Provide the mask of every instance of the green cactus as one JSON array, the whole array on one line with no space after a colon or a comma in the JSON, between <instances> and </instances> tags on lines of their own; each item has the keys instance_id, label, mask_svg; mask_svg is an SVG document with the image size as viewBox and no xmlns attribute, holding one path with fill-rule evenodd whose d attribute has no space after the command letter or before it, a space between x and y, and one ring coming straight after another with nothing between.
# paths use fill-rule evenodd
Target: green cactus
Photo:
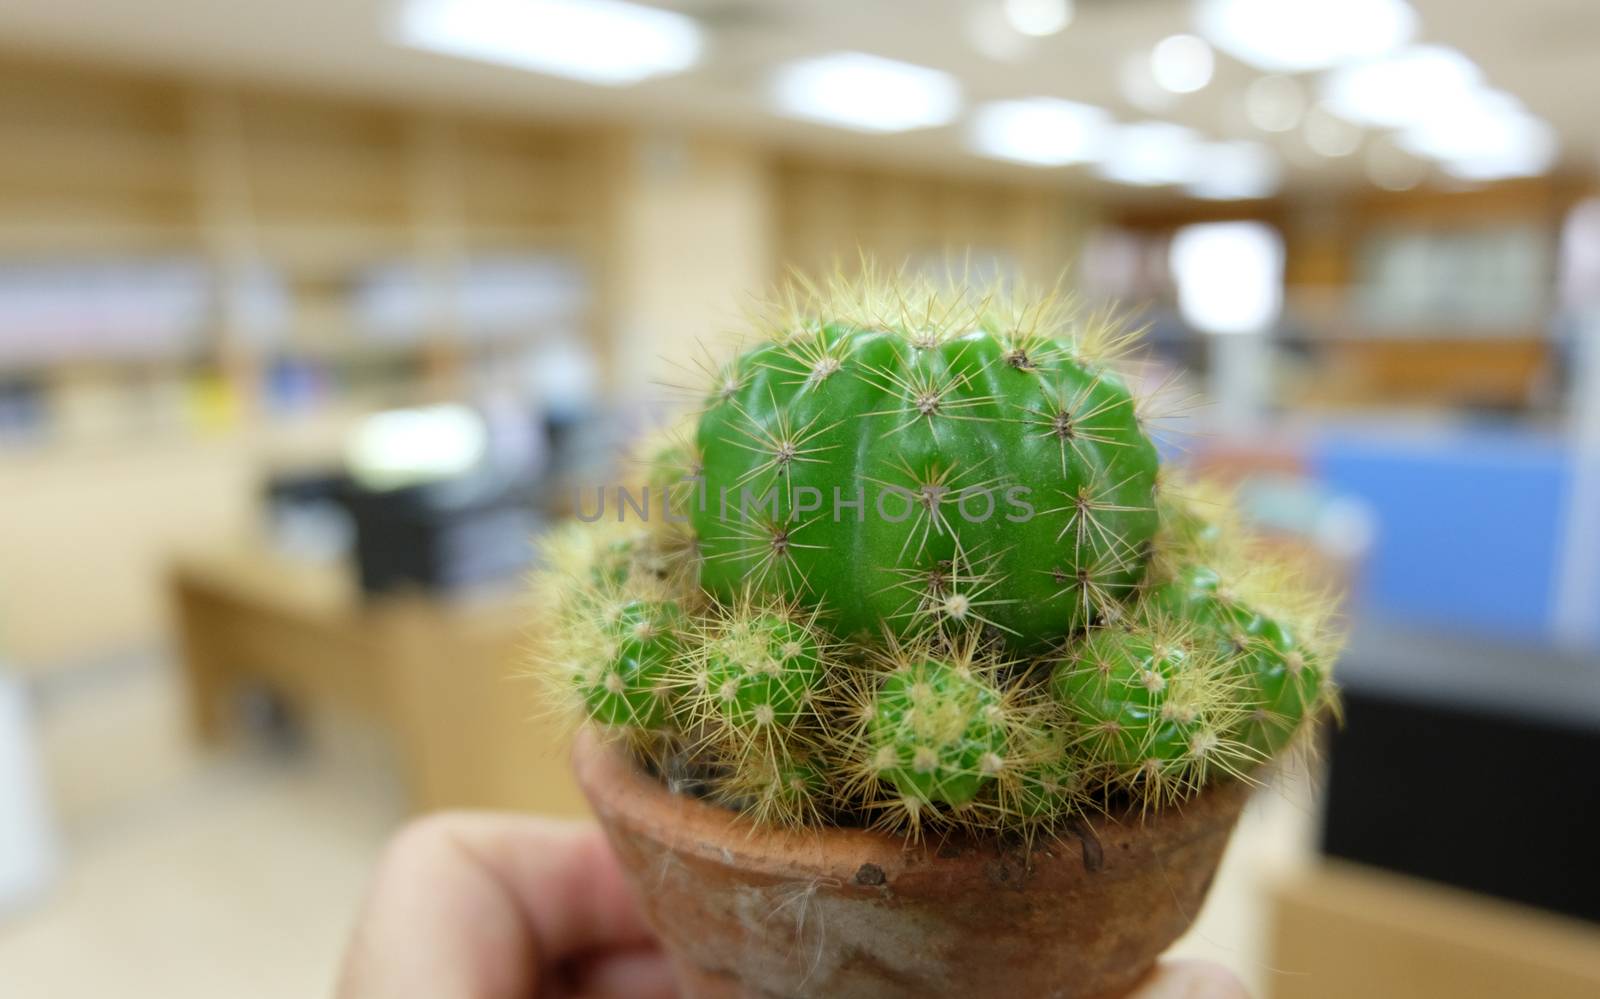
<instances>
[{"instance_id":1,"label":"green cactus","mask_svg":"<svg viewBox=\"0 0 1600 999\"><path fill-rule=\"evenodd\" d=\"M1188 751L1192 730L1200 718L1199 707L1186 696L1185 672L1190 668L1187 650L1139 634L1115 629L1103 629L1085 638L1053 669L1050 690L1078 728L1089 758L1124 770L1136 770L1150 761L1167 762L1182 758Z\"/></svg>"},{"instance_id":2,"label":"green cactus","mask_svg":"<svg viewBox=\"0 0 1600 999\"><path fill-rule=\"evenodd\" d=\"M1190 562L1216 558L1239 533L1231 497L1212 485L1183 480L1164 468L1160 477L1157 503L1159 526L1152 555L1164 560L1176 560L1177 564L1166 566L1169 573Z\"/></svg>"},{"instance_id":3,"label":"green cactus","mask_svg":"<svg viewBox=\"0 0 1600 999\"><path fill-rule=\"evenodd\" d=\"M574 675L590 717L603 725L626 726L647 730L660 729L669 722L673 692L667 682L671 662L680 654L683 623L681 610L674 602L631 600L616 607L600 625L600 639L591 656Z\"/></svg>"},{"instance_id":4,"label":"green cactus","mask_svg":"<svg viewBox=\"0 0 1600 999\"><path fill-rule=\"evenodd\" d=\"M702 551L701 583L710 593L727 598L753 582L758 590L824 606L841 635L876 634L884 624L905 635L933 623L952 628L987 625L1020 649L1037 648L1091 622L1103 607L1127 597L1143 575L1143 549L1155 532L1156 450L1141 430L1132 395L1119 376L1096 365L1074 344L1000 326L998 318L981 311L963 321L934 323L832 321L781 334L735 359L709 400L697 431L706 501L692 512Z\"/></svg>"},{"instance_id":5,"label":"green cactus","mask_svg":"<svg viewBox=\"0 0 1600 999\"><path fill-rule=\"evenodd\" d=\"M1132 627L1099 628L1081 641L1053 668L1050 691L1067 715L1082 759L1114 783L1138 791L1147 807L1192 792L1215 770L1236 774L1250 765L1251 757L1231 736L1241 713L1235 688L1229 684L1222 661L1194 643L1180 627Z\"/></svg>"},{"instance_id":6,"label":"green cactus","mask_svg":"<svg viewBox=\"0 0 1600 999\"><path fill-rule=\"evenodd\" d=\"M1192 564L1179 571L1176 578L1152 590L1148 603L1160 613L1189 620L1213 643L1241 684L1240 699L1246 711L1232 735L1265 759L1285 749L1306 720L1324 706L1325 680L1318 655L1296 636L1297 629L1281 619L1263 614L1224 585L1217 570Z\"/></svg>"},{"instance_id":7,"label":"green cactus","mask_svg":"<svg viewBox=\"0 0 1600 999\"><path fill-rule=\"evenodd\" d=\"M680 659L674 678L693 720L716 731L718 738L735 737L742 741L776 739L787 743L799 723L814 716L814 702L826 679L824 661L829 642L815 624L814 617L787 605L746 597L725 608L704 628L696 646Z\"/></svg>"},{"instance_id":8,"label":"green cactus","mask_svg":"<svg viewBox=\"0 0 1600 999\"><path fill-rule=\"evenodd\" d=\"M1033 719L1014 752L1016 763L997 787L997 808L1002 819L1022 827L1059 822L1062 818L1082 812L1088 800L1087 768L1066 737L1066 726L1059 712L1051 712L1048 719Z\"/></svg>"},{"instance_id":9,"label":"green cactus","mask_svg":"<svg viewBox=\"0 0 1600 999\"><path fill-rule=\"evenodd\" d=\"M781 754L776 756L760 755L742 756L728 762L717 793L719 799L744 811L759 823L791 827L817 824L825 814L832 793L828 779L822 768L806 756Z\"/></svg>"},{"instance_id":10,"label":"green cactus","mask_svg":"<svg viewBox=\"0 0 1600 999\"><path fill-rule=\"evenodd\" d=\"M1216 781L1246 778L1264 761L1301 743L1312 721L1335 709L1326 598L1260 554L1222 494L1158 469L1143 407L1114 367L1128 340L1114 324L1084 320L1055 304L870 281L798 298L755 344L720 369L693 425L652 440L641 455L654 514L643 523L596 522L557 530L536 583L544 621L539 668L571 711L638 752L667 784L741 810L757 823L789 827L858 823L915 837L934 829L1032 840L1094 810L1167 807Z\"/></svg>"},{"instance_id":11,"label":"green cactus","mask_svg":"<svg viewBox=\"0 0 1600 999\"><path fill-rule=\"evenodd\" d=\"M542 647L540 673L550 680L554 702L571 701L577 713L640 744L650 735L671 729L675 693L670 684L670 666L681 654L691 619L693 592L675 590L658 570L651 535L635 525L569 525L547 538L542 550L546 565L535 586L542 599L538 611L552 637Z\"/></svg>"},{"instance_id":12,"label":"green cactus","mask_svg":"<svg viewBox=\"0 0 1600 999\"><path fill-rule=\"evenodd\" d=\"M598 587L620 588L625 586L635 568L635 561L639 556L643 547L641 539L635 536L622 536L611 541L602 549L596 552L595 560L590 572L591 581Z\"/></svg>"},{"instance_id":13,"label":"green cactus","mask_svg":"<svg viewBox=\"0 0 1600 999\"><path fill-rule=\"evenodd\" d=\"M916 814L926 805L938 803L958 807L969 805L1007 769L1009 714L994 667L975 661L972 646L951 654L921 645L894 651L895 667L881 678L861 713L865 726L860 764L890 792L890 800Z\"/></svg>"}]
</instances>

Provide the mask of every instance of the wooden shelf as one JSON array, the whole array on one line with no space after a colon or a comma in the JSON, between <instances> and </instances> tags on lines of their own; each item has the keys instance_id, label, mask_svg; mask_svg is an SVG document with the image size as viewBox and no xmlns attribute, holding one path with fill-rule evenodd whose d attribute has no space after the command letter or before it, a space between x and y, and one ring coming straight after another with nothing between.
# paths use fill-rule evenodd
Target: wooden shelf
<instances>
[{"instance_id":1,"label":"wooden shelf","mask_svg":"<svg viewBox=\"0 0 1600 999\"><path fill-rule=\"evenodd\" d=\"M402 224L372 225L354 224L344 221L308 218L291 220L281 218L260 227L256 234L256 249L264 260L290 280L305 279L340 280L366 267L410 259L414 256L415 234Z\"/></svg>"},{"instance_id":2,"label":"wooden shelf","mask_svg":"<svg viewBox=\"0 0 1600 999\"><path fill-rule=\"evenodd\" d=\"M959 271L969 258L979 269L994 261L1034 285L1053 286L1069 262L1075 259L1094 219L1069 193L1044 184L1034 187L856 169L790 157L778 163L776 186L778 262L815 275L828 275L838 266L853 269L862 251L888 265L949 266Z\"/></svg>"},{"instance_id":3,"label":"wooden shelf","mask_svg":"<svg viewBox=\"0 0 1600 999\"><path fill-rule=\"evenodd\" d=\"M186 174L191 166L191 153L180 137L133 133L101 132L83 128L69 129L53 126L41 128L28 127L26 141L8 142L5 155L0 158L0 188L25 188L45 192L94 192L140 194L152 192L174 194L190 187ZM15 122L0 122L0 126L10 130L19 128Z\"/></svg>"},{"instance_id":4,"label":"wooden shelf","mask_svg":"<svg viewBox=\"0 0 1600 999\"><path fill-rule=\"evenodd\" d=\"M604 232L603 193L595 187L603 144L585 131L433 113L245 88L215 87L10 60L0 64L0 256L23 264L169 254L198 260L216 273L217 319L195 354L219 358L246 397L268 358L280 352L342 364L425 355L435 376L440 364L464 363L472 348L450 347L449 334L463 325L451 290L473 255L552 251L591 265ZM353 302L364 274L381 267L410 268L429 289L421 342L397 344L358 336ZM250 274L267 273L287 297L287 333L263 340L248 328ZM192 356L138 362L185 366Z\"/></svg>"}]
</instances>

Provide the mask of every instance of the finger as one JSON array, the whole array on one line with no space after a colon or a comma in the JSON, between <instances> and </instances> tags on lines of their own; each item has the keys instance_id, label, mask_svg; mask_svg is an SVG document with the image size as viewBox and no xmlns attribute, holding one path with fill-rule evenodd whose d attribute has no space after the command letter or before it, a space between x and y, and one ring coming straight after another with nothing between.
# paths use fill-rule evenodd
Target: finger
<instances>
[{"instance_id":1,"label":"finger","mask_svg":"<svg viewBox=\"0 0 1600 999\"><path fill-rule=\"evenodd\" d=\"M677 991L670 964L659 950L641 949L611 955L582 967L574 977L573 994L584 999L674 999Z\"/></svg>"},{"instance_id":2,"label":"finger","mask_svg":"<svg viewBox=\"0 0 1600 999\"><path fill-rule=\"evenodd\" d=\"M341 974L340 997L509 997L531 995L545 973L576 952L646 946L651 940L615 861L597 829L586 823L469 813L432 816L407 826L385 852Z\"/></svg>"},{"instance_id":3,"label":"finger","mask_svg":"<svg viewBox=\"0 0 1600 999\"><path fill-rule=\"evenodd\" d=\"M654 943L654 935L641 915L627 881L601 830L591 822L508 816L485 813L453 813L450 832L457 845L487 868L515 901L533 929L543 951L558 958L593 949L624 948Z\"/></svg>"},{"instance_id":4,"label":"finger","mask_svg":"<svg viewBox=\"0 0 1600 999\"><path fill-rule=\"evenodd\" d=\"M1251 999L1240 980L1228 969L1209 961L1184 959L1163 962L1129 994L1128 999Z\"/></svg>"}]
</instances>

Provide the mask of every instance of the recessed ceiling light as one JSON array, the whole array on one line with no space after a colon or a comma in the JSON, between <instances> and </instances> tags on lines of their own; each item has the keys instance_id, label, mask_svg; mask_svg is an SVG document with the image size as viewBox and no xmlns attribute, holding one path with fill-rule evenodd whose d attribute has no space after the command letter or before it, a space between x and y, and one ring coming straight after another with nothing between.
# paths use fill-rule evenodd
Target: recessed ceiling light
<instances>
[{"instance_id":1,"label":"recessed ceiling light","mask_svg":"<svg viewBox=\"0 0 1600 999\"><path fill-rule=\"evenodd\" d=\"M1322 86L1323 101L1330 110L1352 122L1379 127L1405 127L1447 112L1472 97L1482 84L1482 74L1471 61L1455 50L1440 46L1428 45L1409 48L1389 57L1344 67L1325 76Z\"/></svg>"},{"instance_id":2,"label":"recessed ceiling light","mask_svg":"<svg viewBox=\"0 0 1600 999\"><path fill-rule=\"evenodd\" d=\"M1324 69L1349 61L1379 56L1408 42L1417 30L1416 12L1402 0L1201 0L1195 5L1194 22L1199 34L1237 59L1267 72L1290 73Z\"/></svg>"},{"instance_id":3,"label":"recessed ceiling light","mask_svg":"<svg viewBox=\"0 0 1600 999\"><path fill-rule=\"evenodd\" d=\"M1164 39L1155 46L1150 56L1150 72L1155 83L1171 93L1186 94L1200 90L1211 80L1214 68L1214 60L1211 48L1205 41L1193 35L1179 34Z\"/></svg>"},{"instance_id":4,"label":"recessed ceiling light","mask_svg":"<svg viewBox=\"0 0 1600 999\"><path fill-rule=\"evenodd\" d=\"M1040 166L1058 166L1088 161L1099 155L1111 126L1110 113L1100 108L1056 98L1036 97L1024 99L992 102L979 108L974 116L970 141L972 148L983 155Z\"/></svg>"},{"instance_id":5,"label":"recessed ceiling light","mask_svg":"<svg viewBox=\"0 0 1600 999\"><path fill-rule=\"evenodd\" d=\"M1212 334L1241 334L1265 332L1278 317L1282 309L1284 253L1282 235L1265 223L1250 221L1191 224L1176 231L1169 249L1169 269L1177 286L1180 314L1194 328Z\"/></svg>"},{"instance_id":6,"label":"recessed ceiling light","mask_svg":"<svg viewBox=\"0 0 1600 999\"><path fill-rule=\"evenodd\" d=\"M1291 130L1299 123L1305 108L1305 95L1299 83L1287 76L1269 75L1254 80L1245 92L1245 113L1251 124L1265 131L1279 132Z\"/></svg>"},{"instance_id":7,"label":"recessed ceiling light","mask_svg":"<svg viewBox=\"0 0 1600 999\"><path fill-rule=\"evenodd\" d=\"M1025 35L1043 37L1059 33L1069 25L1075 13L1075 6L1072 0L1003 0L1003 10L1007 20L1015 30Z\"/></svg>"},{"instance_id":8,"label":"recessed ceiling light","mask_svg":"<svg viewBox=\"0 0 1600 999\"><path fill-rule=\"evenodd\" d=\"M1193 197L1211 200L1239 200L1269 197L1279 189L1283 169L1275 155L1264 145L1248 141L1204 143L1196 149L1190 170L1191 179L1185 190Z\"/></svg>"},{"instance_id":9,"label":"recessed ceiling light","mask_svg":"<svg viewBox=\"0 0 1600 999\"><path fill-rule=\"evenodd\" d=\"M1395 143L1410 153L1441 161L1447 173L1465 180L1492 180L1543 174L1554 164L1558 147L1555 134L1549 125L1530 114L1512 96L1498 92L1478 92L1473 98L1455 103L1400 134Z\"/></svg>"},{"instance_id":10,"label":"recessed ceiling light","mask_svg":"<svg viewBox=\"0 0 1600 999\"><path fill-rule=\"evenodd\" d=\"M1186 127L1164 122L1151 121L1120 126L1111 134L1097 170L1100 176L1119 183L1142 186L1155 186L1185 182L1190 179L1199 140L1196 133Z\"/></svg>"},{"instance_id":11,"label":"recessed ceiling light","mask_svg":"<svg viewBox=\"0 0 1600 999\"><path fill-rule=\"evenodd\" d=\"M595 84L619 86L686 70L698 60L702 45L701 32L694 19L675 12L614 0L407 0L394 30L399 44L453 56L495 63Z\"/></svg>"},{"instance_id":12,"label":"recessed ceiling light","mask_svg":"<svg viewBox=\"0 0 1600 999\"><path fill-rule=\"evenodd\" d=\"M953 76L941 71L858 52L839 52L780 66L773 79L773 98L778 110L785 115L867 132L898 132L947 124L959 113L962 89Z\"/></svg>"}]
</instances>

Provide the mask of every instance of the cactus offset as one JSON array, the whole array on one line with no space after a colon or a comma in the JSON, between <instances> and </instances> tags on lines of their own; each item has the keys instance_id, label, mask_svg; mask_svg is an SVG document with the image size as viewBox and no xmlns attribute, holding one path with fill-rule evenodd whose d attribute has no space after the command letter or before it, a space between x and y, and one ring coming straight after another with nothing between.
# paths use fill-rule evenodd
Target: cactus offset
<instances>
[{"instance_id":1,"label":"cactus offset","mask_svg":"<svg viewBox=\"0 0 1600 999\"><path fill-rule=\"evenodd\" d=\"M969 806L1007 770L1012 721L1015 715L1000 684L1001 663L970 639L955 649L922 642L904 646L891 642L857 699L853 712L855 723L853 769L885 825L921 825L930 806L941 805L962 809Z\"/></svg>"},{"instance_id":2,"label":"cactus offset","mask_svg":"<svg viewBox=\"0 0 1600 999\"><path fill-rule=\"evenodd\" d=\"M1328 692L1322 654L1315 648L1316 638L1299 634L1299 625L1289 623L1292 615L1272 616L1264 613L1214 570L1202 565L1186 565L1174 578L1152 589L1148 601L1162 613L1190 620L1226 663L1242 689L1237 701L1245 709L1232 734L1264 759L1286 748L1307 718L1314 717L1323 704Z\"/></svg>"},{"instance_id":3,"label":"cactus offset","mask_svg":"<svg viewBox=\"0 0 1600 999\"><path fill-rule=\"evenodd\" d=\"M716 795L718 799L745 812L760 823L789 827L819 824L823 819L832 796L827 776L822 769L807 756L784 753L774 756L743 756L725 762L723 775L717 786Z\"/></svg>"},{"instance_id":4,"label":"cactus offset","mask_svg":"<svg viewBox=\"0 0 1600 999\"><path fill-rule=\"evenodd\" d=\"M1222 660L1173 625L1150 627L1110 627L1098 629L1076 644L1051 673L1051 692L1068 717L1081 758L1111 781L1139 792L1147 805L1185 796L1203 785L1214 770L1237 774L1248 767L1249 754L1230 739L1240 711Z\"/></svg>"},{"instance_id":5,"label":"cactus offset","mask_svg":"<svg viewBox=\"0 0 1600 999\"><path fill-rule=\"evenodd\" d=\"M635 747L670 785L744 811L756 822L791 827L857 823L916 836L933 829L1032 837L1119 802L1160 809L1221 780L1247 779L1266 760L1304 742L1312 722L1334 708L1327 599L1253 547L1224 497L1158 469L1146 408L1116 369L1132 338L1111 321L1085 319L1055 300L1023 304L997 290L979 294L870 278L821 291L802 286L764 323L764 335L715 371L693 424L653 441L644 451L654 513L645 524L595 523L558 532L538 585L551 626L539 665L577 715Z\"/></svg>"},{"instance_id":6,"label":"cactus offset","mask_svg":"<svg viewBox=\"0 0 1600 999\"><path fill-rule=\"evenodd\" d=\"M603 612L594 656L577 674L576 679L591 716L603 724L629 726L652 730L664 727L669 718L671 692L666 683L668 665L679 652L682 623L681 612L674 603L631 600Z\"/></svg>"},{"instance_id":7,"label":"cactus offset","mask_svg":"<svg viewBox=\"0 0 1600 999\"><path fill-rule=\"evenodd\" d=\"M831 644L815 623L815 615L804 613L790 605L747 597L713 610L702 623L696 642L679 656L673 673L686 724L716 744L743 747L771 759L786 756L806 739L815 715L815 703L827 678L825 660Z\"/></svg>"}]
</instances>

